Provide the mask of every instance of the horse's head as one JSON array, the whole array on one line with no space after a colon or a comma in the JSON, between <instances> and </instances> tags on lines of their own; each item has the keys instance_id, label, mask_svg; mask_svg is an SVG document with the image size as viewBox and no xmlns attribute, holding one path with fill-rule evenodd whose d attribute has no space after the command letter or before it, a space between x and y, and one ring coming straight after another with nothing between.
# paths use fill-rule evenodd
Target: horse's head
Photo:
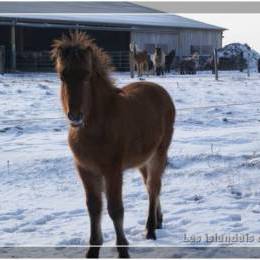
<instances>
[{"instance_id":1,"label":"horse's head","mask_svg":"<svg viewBox=\"0 0 260 260\"><path fill-rule=\"evenodd\" d=\"M170 56L174 58L176 54L175 50L174 49L170 51L172 52L169 53L169 57Z\"/></svg>"},{"instance_id":2,"label":"horse's head","mask_svg":"<svg viewBox=\"0 0 260 260\"><path fill-rule=\"evenodd\" d=\"M77 33L72 33L67 37L63 36L61 40L55 40L51 54L55 64L56 70L60 77L62 83L61 86L61 96L64 110L70 122L71 126L78 127L84 123L84 119L87 99L85 100L89 93L90 84L89 84L93 69L92 50L86 43L88 39L84 33L75 32Z\"/></svg>"},{"instance_id":3,"label":"horse's head","mask_svg":"<svg viewBox=\"0 0 260 260\"><path fill-rule=\"evenodd\" d=\"M131 42L129 45L130 52L135 52L136 50L136 46L135 42Z\"/></svg>"},{"instance_id":4,"label":"horse's head","mask_svg":"<svg viewBox=\"0 0 260 260\"><path fill-rule=\"evenodd\" d=\"M195 52L193 53L191 58L194 60L199 60L199 53L197 52Z\"/></svg>"},{"instance_id":5,"label":"horse's head","mask_svg":"<svg viewBox=\"0 0 260 260\"><path fill-rule=\"evenodd\" d=\"M156 47L155 49L155 53L158 54L160 53L161 49L162 48Z\"/></svg>"}]
</instances>

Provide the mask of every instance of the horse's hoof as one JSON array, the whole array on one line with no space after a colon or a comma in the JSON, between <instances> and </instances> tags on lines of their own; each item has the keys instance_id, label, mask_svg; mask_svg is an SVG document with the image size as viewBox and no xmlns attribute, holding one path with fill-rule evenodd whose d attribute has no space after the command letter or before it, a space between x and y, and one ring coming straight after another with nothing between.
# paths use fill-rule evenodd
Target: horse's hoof
<instances>
[{"instance_id":1,"label":"horse's hoof","mask_svg":"<svg viewBox=\"0 0 260 260\"><path fill-rule=\"evenodd\" d=\"M91 249L90 247L86 255L86 258L99 258L99 248L92 247Z\"/></svg>"},{"instance_id":2,"label":"horse's hoof","mask_svg":"<svg viewBox=\"0 0 260 260\"><path fill-rule=\"evenodd\" d=\"M155 230L150 230L152 231L147 231L146 235L146 239L151 240L156 240L156 237Z\"/></svg>"},{"instance_id":3,"label":"horse's hoof","mask_svg":"<svg viewBox=\"0 0 260 260\"><path fill-rule=\"evenodd\" d=\"M161 229L164 227L162 226L163 220L163 215L160 213L157 218L158 218L157 221L157 225L156 229Z\"/></svg>"},{"instance_id":4,"label":"horse's hoof","mask_svg":"<svg viewBox=\"0 0 260 260\"><path fill-rule=\"evenodd\" d=\"M126 247L120 247L122 248L118 248L119 256L119 258L130 258L130 256L128 252L128 248Z\"/></svg>"},{"instance_id":5,"label":"horse's hoof","mask_svg":"<svg viewBox=\"0 0 260 260\"><path fill-rule=\"evenodd\" d=\"M162 229L163 227L162 228L162 223L158 223L156 228L158 229Z\"/></svg>"}]
</instances>

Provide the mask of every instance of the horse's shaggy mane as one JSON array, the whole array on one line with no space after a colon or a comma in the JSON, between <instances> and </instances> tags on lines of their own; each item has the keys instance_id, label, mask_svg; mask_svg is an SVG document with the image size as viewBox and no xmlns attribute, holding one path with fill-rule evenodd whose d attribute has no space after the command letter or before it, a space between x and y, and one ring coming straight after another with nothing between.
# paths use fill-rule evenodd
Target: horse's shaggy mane
<instances>
[{"instance_id":1,"label":"horse's shaggy mane","mask_svg":"<svg viewBox=\"0 0 260 260\"><path fill-rule=\"evenodd\" d=\"M109 72L115 69L113 67L111 64L111 60L109 56L100 48L95 44L94 39L92 39L84 32L77 31L75 32L70 32L69 35L63 35L61 39L57 40L55 40L52 46L51 55L51 59L56 60L60 55L61 57L62 51L63 51L74 48L73 49L74 51L74 55L75 53L80 57L83 53L84 51L88 50L88 49L92 51L93 61L95 66L97 70L104 72Z\"/></svg>"}]
</instances>

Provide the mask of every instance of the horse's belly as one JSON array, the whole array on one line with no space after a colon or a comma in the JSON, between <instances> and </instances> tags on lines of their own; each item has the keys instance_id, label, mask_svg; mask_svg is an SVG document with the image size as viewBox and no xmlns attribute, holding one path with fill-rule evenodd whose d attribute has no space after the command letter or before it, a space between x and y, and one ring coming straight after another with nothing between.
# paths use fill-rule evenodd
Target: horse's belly
<instances>
[{"instance_id":1,"label":"horse's belly","mask_svg":"<svg viewBox=\"0 0 260 260\"><path fill-rule=\"evenodd\" d=\"M146 163L152 156L154 152L155 151L151 151L150 153L145 154L141 154L138 156L133 157L127 160L123 163L123 169L138 168L146 164Z\"/></svg>"},{"instance_id":2,"label":"horse's belly","mask_svg":"<svg viewBox=\"0 0 260 260\"><path fill-rule=\"evenodd\" d=\"M127 151L125 151L123 160L125 168L134 168L139 167L143 165L150 159L157 149L159 145L160 141L160 138L155 138L148 140L150 141L144 139L139 142L135 143L134 142L128 147ZM156 136L160 137L160 134Z\"/></svg>"}]
</instances>

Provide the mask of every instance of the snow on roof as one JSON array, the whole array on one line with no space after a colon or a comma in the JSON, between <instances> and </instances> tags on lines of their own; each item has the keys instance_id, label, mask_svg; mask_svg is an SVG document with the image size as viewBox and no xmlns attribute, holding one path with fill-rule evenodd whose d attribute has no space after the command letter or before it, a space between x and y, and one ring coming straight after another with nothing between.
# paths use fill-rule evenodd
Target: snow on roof
<instances>
[{"instance_id":1,"label":"snow on roof","mask_svg":"<svg viewBox=\"0 0 260 260\"><path fill-rule=\"evenodd\" d=\"M212 30L225 30L224 28L175 15L163 13L159 11L127 2L46 2L0 2L0 18L15 18L23 20L27 19L34 20L45 20L49 22L60 21L58 22L89 23L103 25L105 24L117 26L119 25L129 27L141 27L143 26L148 27L185 28L203 29ZM114 13L118 13L115 16Z\"/></svg>"},{"instance_id":2,"label":"snow on roof","mask_svg":"<svg viewBox=\"0 0 260 260\"><path fill-rule=\"evenodd\" d=\"M176 15L162 14L117 14L116 16L113 14L0 14L0 18L15 18L23 20L25 19L36 20L46 20L49 22L53 21L66 22L99 24L114 25L123 25L128 27L139 26L157 27L180 28L204 29L211 30L226 30L220 27L204 23Z\"/></svg>"},{"instance_id":3,"label":"snow on roof","mask_svg":"<svg viewBox=\"0 0 260 260\"><path fill-rule=\"evenodd\" d=\"M92 1L76 2L78 1L65 2L49 1L51 2L37 1L33 2L23 1L9 2L5 1L0 3L0 13L113 13L157 13L162 12L148 7L141 6L130 2L110 2L100 1L96 2Z\"/></svg>"}]
</instances>

